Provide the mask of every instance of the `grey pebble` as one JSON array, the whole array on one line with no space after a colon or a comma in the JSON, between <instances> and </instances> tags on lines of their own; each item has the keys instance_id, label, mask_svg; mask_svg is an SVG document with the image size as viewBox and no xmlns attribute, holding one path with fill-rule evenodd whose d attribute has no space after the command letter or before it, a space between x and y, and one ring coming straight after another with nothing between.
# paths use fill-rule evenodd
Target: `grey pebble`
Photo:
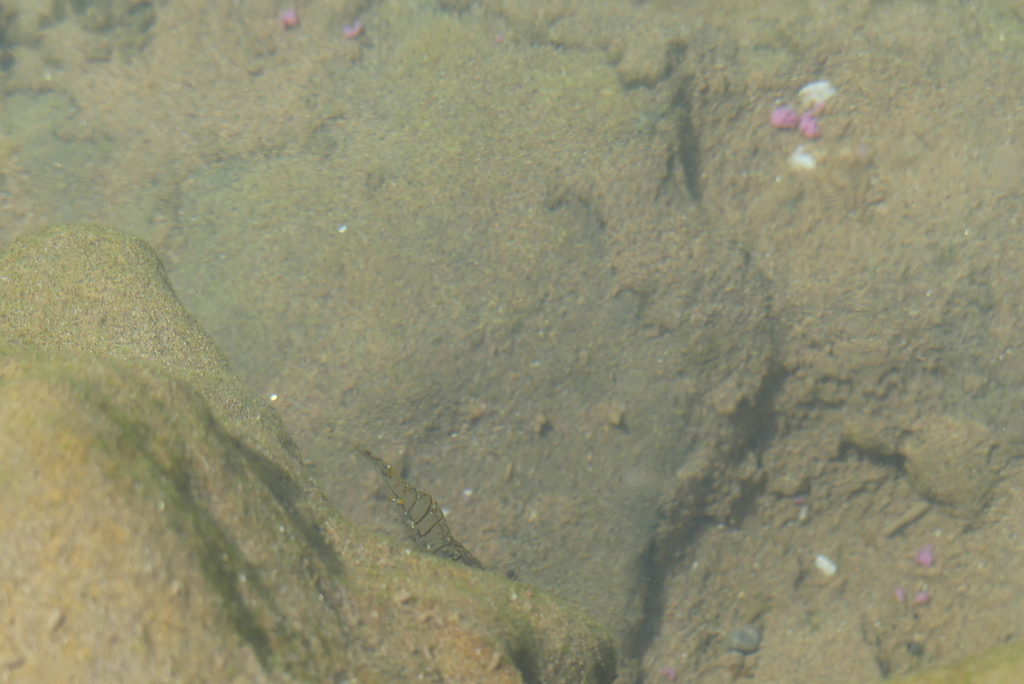
<instances>
[{"instance_id":1,"label":"grey pebble","mask_svg":"<svg viewBox=\"0 0 1024 684\"><path fill-rule=\"evenodd\" d=\"M728 642L728 650L732 650L747 654L756 652L759 647L761 636L761 630L756 624L750 624L733 630L729 635Z\"/></svg>"}]
</instances>

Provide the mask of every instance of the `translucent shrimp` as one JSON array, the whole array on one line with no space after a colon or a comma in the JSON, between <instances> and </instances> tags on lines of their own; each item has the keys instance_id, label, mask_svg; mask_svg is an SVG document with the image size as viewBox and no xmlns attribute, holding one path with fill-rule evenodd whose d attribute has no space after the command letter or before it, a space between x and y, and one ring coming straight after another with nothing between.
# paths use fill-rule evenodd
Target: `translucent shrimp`
<instances>
[{"instance_id":1,"label":"translucent shrimp","mask_svg":"<svg viewBox=\"0 0 1024 684\"><path fill-rule=\"evenodd\" d=\"M454 539L443 513L437 503L430 495L416 489L403 480L396 472L393 466L364 449L355 446L357 451L369 460L381 475L391 495L391 501L397 504L412 540L418 549L426 553L437 555L476 568L483 569L483 564L472 555L464 546Z\"/></svg>"}]
</instances>

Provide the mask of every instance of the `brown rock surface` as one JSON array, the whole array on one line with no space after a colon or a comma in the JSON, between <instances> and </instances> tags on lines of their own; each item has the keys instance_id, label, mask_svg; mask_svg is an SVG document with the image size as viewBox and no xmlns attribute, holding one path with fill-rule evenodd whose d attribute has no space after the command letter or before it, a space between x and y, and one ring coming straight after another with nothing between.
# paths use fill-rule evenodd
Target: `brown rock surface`
<instances>
[{"instance_id":1,"label":"brown rock surface","mask_svg":"<svg viewBox=\"0 0 1024 684\"><path fill-rule=\"evenodd\" d=\"M1024 644L1020 641L991 649L986 652L946 667L938 667L889 681L893 684L1016 684L1021 681L1021 673L1024 669Z\"/></svg>"},{"instance_id":2,"label":"brown rock surface","mask_svg":"<svg viewBox=\"0 0 1024 684\"><path fill-rule=\"evenodd\" d=\"M900 453L906 458L905 467L911 484L922 496L945 505L961 517L970 517L977 514L988 502L991 490L1006 459L997 450L998 445L989 428L969 419L931 415L921 419L913 426L913 430L902 439L899 447Z\"/></svg>"},{"instance_id":3,"label":"brown rock surface","mask_svg":"<svg viewBox=\"0 0 1024 684\"><path fill-rule=\"evenodd\" d=\"M299 465L293 444L273 410L241 387L205 334L178 303L155 256L144 243L105 227L59 227L26 236L0 256L0 602L0 681L399 681L437 677L450 682L603 682L614 678L614 653L604 632L544 596L487 573L421 555L353 528L328 508Z\"/></svg>"}]
</instances>

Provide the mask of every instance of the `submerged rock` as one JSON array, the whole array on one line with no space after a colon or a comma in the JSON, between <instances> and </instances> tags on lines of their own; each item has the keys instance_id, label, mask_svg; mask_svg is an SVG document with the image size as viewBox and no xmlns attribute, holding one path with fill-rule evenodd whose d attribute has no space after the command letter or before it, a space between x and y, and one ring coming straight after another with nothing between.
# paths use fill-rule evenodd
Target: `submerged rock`
<instances>
[{"instance_id":1,"label":"submerged rock","mask_svg":"<svg viewBox=\"0 0 1024 684\"><path fill-rule=\"evenodd\" d=\"M938 502L960 517L969 518L978 514L987 504L991 491L1005 460L989 428L969 419L941 415L924 417L913 425L912 430L900 440L899 451L905 458L905 466L908 478L912 485L924 498Z\"/></svg>"},{"instance_id":2,"label":"submerged rock","mask_svg":"<svg viewBox=\"0 0 1024 684\"><path fill-rule=\"evenodd\" d=\"M107 227L57 227L22 237L0 256L0 572L0 671L20 681L389 681L439 678L451 682L610 682L615 676L615 654L607 632L553 599L492 574L406 551L399 545L354 528L333 511L301 467L293 441L269 405L242 387L209 337L176 300L156 255L142 242Z\"/></svg>"},{"instance_id":3,"label":"submerged rock","mask_svg":"<svg viewBox=\"0 0 1024 684\"><path fill-rule=\"evenodd\" d=\"M1024 642L1019 641L991 649L982 654L967 658L956 664L949 666L930 668L914 674L894 679L886 680L889 684L1018 684L1021 680L1021 672L1024 672Z\"/></svg>"}]
</instances>

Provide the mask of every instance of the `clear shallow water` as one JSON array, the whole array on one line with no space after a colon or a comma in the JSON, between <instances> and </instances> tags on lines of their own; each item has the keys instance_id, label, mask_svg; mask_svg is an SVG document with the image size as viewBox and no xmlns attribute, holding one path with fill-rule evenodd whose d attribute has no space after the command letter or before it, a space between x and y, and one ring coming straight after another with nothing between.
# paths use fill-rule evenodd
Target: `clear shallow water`
<instances>
[{"instance_id":1,"label":"clear shallow water","mask_svg":"<svg viewBox=\"0 0 1024 684\"><path fill-rule=\"evenodd\" d=\"M755 680L770 681L800 658L802 682L826 681L840 661L857 677L875 676L881 659L896 671L986 647L1019 630L1019 586L975 570L1017 559L1013 471L989 493L985 510L968 521L939 506L903 538L878 544L862 540L922 496L897 457L850 448L849 424L865 414L907 432L924 416L953 416L991 429L1007 459L1018 454L1021 302L1019 93L1020 30L998 6L845 4L828 13L795 3L542 5L324 4L300 8L300 28L284 32L270 4L236 7L180 3L160 7L142 42L110 41L110 59L95 44L108 39L75 15L41 30L38 44L10 42L2 125L3 240L30 228L67 221L112 223L144 237L160 250L179 295L215 336L253 391L271 395L337 505L365 524L389 528L388 509L370 495L374 478L347 447L354 442L380 451L447 507L456 536L492 565L513 556L523 578L571 599L621 631L625 651L653 675L674 666L684 681L713 681L728 631L751 618L765 621ZM767 125L769 111L820 77L831 80L840 92L822 117L815 172L797 175L785 162L800 139ZM894 584L922 580L905 561L922 542L934 538L948 561L932 585L933 612L907 610L890 600ZM838 555L844 585L788 590L818 552ZM811 516L803 524L789 518L792 494L809 496ZM357 41L344 40L340 28L359 16L367 29ZM919 656L897 655L910 634L922 634ZM979 621L992 626L945 644L960 626ZM873 646L864 644L862 624L887 624ZM695 563L714 570L698 582L683 572ZM751 549L763 549L764 566L750 574Z\"/></svg>"}]
</instances>

